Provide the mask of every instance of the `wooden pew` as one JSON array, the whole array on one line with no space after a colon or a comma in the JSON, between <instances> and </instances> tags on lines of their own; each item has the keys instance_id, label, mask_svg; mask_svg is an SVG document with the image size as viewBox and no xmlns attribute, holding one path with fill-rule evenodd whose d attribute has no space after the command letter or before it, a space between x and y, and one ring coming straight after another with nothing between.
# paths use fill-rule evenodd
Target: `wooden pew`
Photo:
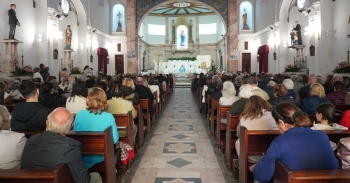
<instances>
[{"instance_id":1,"label":"wooden pew","mask_svg":"<svg viewBox=\"0 0 350 183\"><path fill-rule=\"evenodd\" d=\"M328 182L337 183L346 183L350 182L350 170L341 170L343 169L337 170L293 170L295 171L290 170L288 166L283 163L282 161L278 160L275 164L274 183L309 183L313 182L322 183L330 183Z\"/></svg>"},{"instance_id":2,"label":"wooden pew","mask_svg":"<svg viewBox=\"0 0 350 183\"><path fill-rule=\"evenodd\" d=\"M217 110L216 127L216 139L218 148L220 149L224 147L223 144L224 146L225 141L221 141L221 135L225 136L225 133L221 134L221 131L225 131L226 129L226 125L225 123L221 123L222 118L223 119L227 120L227 112L229 112L231 108L231 105L222 105L218 104ZM215 125L214 125L210 128L214 128Z\"/></svg>"},{"instance_id":3,"label":"wooden pew","mask_svg":"<svg viewBox=\"0 0 350 183\"><path fill-rule=\"evenodd\" d=\"M94 172L103 173L105 178L104 182L109 183L116 183L116 176L115 165L116 161L115 150L115 146L113 142L112 131L112 127L108 127L104 132L85 132L81 131L81 132L70 131L65 135L78 141L82 144L82 155L104 155L104 161L100 163L95 164L94 166L90 168L90 172Z\"/></svg>"},{"instance_id":4,"label":"wooden pew","mask_svg":"<svg viewBox=\"0 0 350 183\"><path fill-rule=\"evenodd\" d=\"M60 164L54 169L9 169L5 170L5 169L0 170L0 182L3 183L74 183L74 181L71 176L71 174L69 168L66 164Z\"/></svg>"},{"instance_id":5,"label":"wooden pew","mask_svg":"<svg viewBox=\"0 0 350 183\"><path fill-rule=\"evenodd\" d=\"M214 137L215 137L215 132L214 123L217 117L217 114L215 114L215 111L217 111L218 105L219 100L217 99L211 98L210 104L211 102L210 118L211 118L210 121L211 132Z\"/></svg>"},{"instance_id":6,"label":"wooden pew","mask_svg":"<svg viewBox=\"0 0 350 183\"><path fill-rule=\"evenodd\" d=\"M133 105L134 109L138 112L137 113L138 118L137 116L138 121L137 124L138 122L137 128L138 126L138 133L137 131L138 138L139 148L141 148L143 144L144 140L144 131L145 129L143 120L143 116L142 109L140 104L136 104L138 105Z\"/></svg>"},{"instance_id":7,"label":"wooden pew","mask_svg":"<svg viewBox=\"0 0 350 183\"><path fill-rule=\"evenodd\" d=\"M199 86L198 85L197 93L198 91L197 100L198 98L198 102L199 108L201 106L202 102L202 95L203 87Z\"/></svg>"},{"instance_id":8,"label":"wooden pew","mask_svg":"<svg viewBox=\"0 0 350 183\"><path fill-rule=\"evenodd\" d=\"M243 126L241 126L240 131L240 143L239 172L239 178L241 183L246 183L248 179L249 166L248 159L248 155L261 155L266 152L271 143L275 138L280 135L280 131L276 130L248 130ZM338 131L324 131L328 136L330 141L337 143L341 138L345 138L350 136L350 130L340 130Z\"/></svg>"},{"instance_id":9,"label":"wooden pew","mask_svg":"<svg viewBox=\"0 0 350 183\"><path fill-rule=\"evenodd\" d=\"M159 116L158 100L158 95L157 97L158 93L156 90L154 93L153 91L154 98L154 102L153 106L155 111L155 118L158 118Z\"/></svg>"},{"instance_id":10,"label":"wooden pew","mask_svg":"<svg viewBox=\"0 0 350 183\"><path fill-rule=\"evenodd\" d=\"M113 114L113 115L115 119L116 125L118 128L118 130L119 132L126 131L126 136L121 136L120 134L122 133L119 133L119 141L125 142L126 143L133 147L135 149L134 145L133 128L133 124L132 112L130 111L126 114Z\"/></svg>"},{"instance_id":11,"label":"wooden pew","mask_svg":"<svg viewBox=\"0 0 350 183\"><path fill-rule=\"evenodd\" d=\"M226 142L225 154L225 158L227 167L230 172L232 171L232 149L234 149L236 140L237 140L237 137L232 137L232 132L236 132L238 124L239 124L239 116L234 116L229 113L231 112L227 112L227 116L226 133Z\"/></svg>"},{"instance_id":12,"label":"wooden pew","mask_svg":"<svg viewBox=\"0 0 350 183\"><path fill-rule=\"evenodd\" d=\"M210 119L211 105L211 96L212 95L208 94L206 99L208 107L207 105L207 117L206 115L207 119L206 118L207 122L207 123L210 127Z\"/></svg>"},{"instance_id":13,"label":"wooden pew","mask_svg":"<svg viewBox=\"0 0 350 183\"><path fill-rule=\"evenodd\" d=\"M345 111L350 110L350 105L335 105L335 109L338 111L340 111L344 113Z\"/></svg>"},{"instance_id":14,"label":"wooden pew","mask_svg":"<svg viewBox=\"0 0 350 183\"><path fill-rule=\"evenodd\" d=\"M148 104L148 99L140 99L140 103L142 111L143 110L147 110L145 111L147 112L143 113L143 117L142 118L147 121L147 134L149 134L151 129L151 125L150 112ZM143 125L143 122L142 123Z\"/></svg>"}]
</instances>

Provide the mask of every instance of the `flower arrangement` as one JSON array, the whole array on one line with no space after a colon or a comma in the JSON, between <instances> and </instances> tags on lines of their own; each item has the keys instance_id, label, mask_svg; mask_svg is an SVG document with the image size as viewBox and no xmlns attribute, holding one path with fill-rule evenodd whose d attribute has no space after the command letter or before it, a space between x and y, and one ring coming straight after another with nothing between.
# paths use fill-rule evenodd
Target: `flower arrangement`
<instances>
[{"instance_id":1,"label":"flower arrangement","mask_svg":"<svg viewBox=\"0 0 350 183\"><path fill-rule=\"evenodd\" d=\"M339 63L338 64L333 71L333 73L350 73L350 68L348 62L344 61Z\"/></svg>"},{"instance_id":2,"label":"flower arrangement","mask_svg":"<svg viewBox=\"0 0 350 183\"><path fill-rule=\"evenodd\" d=\"M74 67L71 72L71 74L81 74L80 68L78 67Z\"/></svg>"},{"instance_id":3,"label":"flower arrangement","mask_svg":"<svg viewBox=\"0 0 350 183\"><path fill-rule=\"evenodd\" d=\"M196 57L182 57L180 58L168 58L168 60L173 61L195 61L196 59Z\"/></svg>"},{"instance_id":4,"label":"flower arrangement","mask_svg":"<svg viewBox=\"0 0 350 183\"><path fill-rule=\"evenodd\" d=\"M296 65L295 65L290 64L285 67L285 72L299 72L300 71L300 67L299 67Z\"/></svg>"},{"instance_id":5,"label":"flower arrangement","mask_svg":"<svg viewBox=\"0 0 350 183\"><path fill-rule=\"evenodd\" d=\"M12 77L17 76L32 76L33 74L33 70L31 66L29 65L25 65L21 68L17 66L16 65L15 71L11 72L12 73Z\"/></svg>"}]
</instances>

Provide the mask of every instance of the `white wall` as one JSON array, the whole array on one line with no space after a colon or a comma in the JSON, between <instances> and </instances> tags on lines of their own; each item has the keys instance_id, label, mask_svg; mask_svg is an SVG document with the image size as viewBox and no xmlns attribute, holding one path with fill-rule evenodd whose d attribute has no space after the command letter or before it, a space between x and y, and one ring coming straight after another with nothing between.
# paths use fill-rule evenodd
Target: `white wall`
<instances>
[{"instance_id":1,"label":"white wall","mask_svg":"<svg viewBox=\"0 0 350 183\"><path fill-rule=\"evenodd\" d=\"M103 0L104 3L102 7L97 0L80 0L84 5L87 9L88 17L90 17L91 22L91 26L92 26L106 33L109 33L110 29L110 5L108 0Z\"/></svg>"},{"instance_id":2,"label":"white wall","mask_svg":"<svg viewBox=\"0 0 350 183\"><path fill-rule=\"evenodd\" d=\"M275 0L271 1L268 0L262 4L260 0L256 0L255 7L255 31L257 32L272 24L274 24L275 20L276 6L276 2L279 6L281 0ZM290 2L291 1L287 2L290 3Z\"/></svg>"}]
</instances>

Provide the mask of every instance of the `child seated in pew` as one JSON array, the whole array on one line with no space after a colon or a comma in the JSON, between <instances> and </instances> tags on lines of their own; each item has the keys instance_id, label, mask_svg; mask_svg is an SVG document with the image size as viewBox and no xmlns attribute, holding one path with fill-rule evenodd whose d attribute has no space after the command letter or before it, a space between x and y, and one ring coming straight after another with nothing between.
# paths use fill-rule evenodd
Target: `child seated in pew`
<instances>
[{"instance_id":1,"label":"child seated in pew","mask_svg":"<svg viewBox=\"0 0 350 183\"><path fill-rule=\"evenodd\" d=\"M317 123L313 122L313 127L311 127L311 129L318 130L348 130L348 127L347 127L334 123L335 107L334 105L329 103L324 103L326 104L320 104L316 109L316 117Z\"/></svg>"},{"instance_id":2,"label":"child seated in pew","mask_svg":"<svg viewBox=\"0 0 350 183\"><path fill-rule=\"evenodd\" d=\"M329 144L329 138L323 131L313 130L309 128L313 125L307 114L301 111L298 107L291 103L280 103L272 113L278 127L282 134L274 139L263 158L261 160L256 166L254 170L254 178L260 182L270 182L273 178L276 160L280 160L288 166L292 170L334 170L338 169L338 162Z\"/></svg>"},{"instance_id":3,"label":"child seated in pew","mask_svg":"<svg viewBox=\"0 0 350 183\"><path fill-rule=\"evenodd\" d=\"M241 126L245 126L248 130L278 130L278 128L273 117L272 118L271 110L272 112L272 107L269 103L259 96L255 95L252 95L248 100L246 104L243 112L240 117L240 121L237 127L237 137L239 138L240 136L240 128ZM249 155L248 160L253 163L257 163L261 160L263 156L261 155ZM237 155L240 156L239 153L239 140L238 138L235 145L236 152L237 150ZM250 167L252 173L255 166L254 165Z\"/></svg>"}]
</instances>

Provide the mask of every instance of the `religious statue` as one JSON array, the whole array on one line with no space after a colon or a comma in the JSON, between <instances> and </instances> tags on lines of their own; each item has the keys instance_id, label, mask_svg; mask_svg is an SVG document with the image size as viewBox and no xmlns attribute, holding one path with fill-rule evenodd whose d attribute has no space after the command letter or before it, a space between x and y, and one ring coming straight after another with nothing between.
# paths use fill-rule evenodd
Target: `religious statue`
<instances>
[{"instance_id":1,"label":"religious statue","mask_svg":"<svg viewBox=\"0 0 350 183\"><path fill-rule=\"evenodd\" d=\"M116 32L122 32L123 30L122 29L122 25L121 18L123 18L123 16L120 12L120 10L118 14L117 13L118 22L118 26Z\"/></svg>"},{"instance_id":2,"label":"religious statue","mask_svg":"<svg viewBox=\"0 0 350 183\"><path fill-rule=\"evenodd\" d=\"M315 46L313 45L311 45L309 49L310 49L310 56L315 56Z\"/></svg>"},{"instance_id":3,"label":"religious statue","mask_svg":"<svg viewBox=\"0 0 350 183\"><path fill-rule=\"evenodd\" d=\"M68 25L66 29L66 33L65 31L66 37L66 48L64 48L70 50L71 48L71 44L72 32L70 28L70 25Z\"/></svg>"},{"instance_id":4,"label":"religious statue","mask_svg":"<svg viewBox=\"0 0 350 183\"><path fill-rule=\"evenodd\" d=\"M215 70L215 64L213 60L212 59L211 66L211 70Z\"/></svg>"},{"instance_id":5,"label":"religious statue","mask_svg":"<svg viewBox=\"0 0 350 183\"><path fill-rule=\"evenodd\" d=\"M302 45L302 40L301 27L298 21L295 21L296 25L296 27L293 26L293 30L296 31L297 31L298 41L298 45Z\"/></svg>"},{"instance_id":6,"label":"religious statue","mask_svg":"<svg viewBox=\"0 0 350 183\"><path fill-rule=\"evenodd\" d=\"M247 24L247 17L248 19L246 11L244 8L244 12L242 16L243 26L243 28L241 29L245 30L249 30L250 29L248 25Z\"/></svg>"},{"instance_id":7,"label":"religious statue","mask_svg":"<svg viewBox=\"0 0 350 183\"><path fill-rule=\"evenodd\" d=\"M20 22L18 20L16 16L16 10L15 12L16 6L15 4L11 4L10 7L9 11L8 9L9 23L10 28L9 35L9 39L15 39L15 37L16 25L20 26Z\"/></svg>"},{"instance_id":8,"label":"religious statue","mask_svg":"<svg viewBox=\"0 0 350 183\"><path fill-rule=\"evenodd\" d=\"M53 59L58 59L58 51L56 47L53 51Z\"/></svg>"},{"instance_id":9,"label":"religious statue","mask_svg":"<svg viewBox=\"0 0 350 183\"><path fill-rule=\"evenodd\" d=\"M181 31L180 35L181 41L180 46L185 46L185 33L183 29L181 29Z\"/></svg>"},{"instance_id":10,"label":"religious statue","mask_svg":"<svg viewBox=\"0 0 350 183\"><path fill-rule=\"evenodd\" d=\"M291 46L295 45L294 44L294 40L296 35L294 31L294 30L293 28L290 34L291 38Z\"/></svg>"},{"instance_id":11,"label":"religious statue","mask_svg":"<svg viewBox=\"0 0 350 183\"><path fill-rule=\"evenodd\" d=\"M184 66L185 65L181 65L180 70L179 68L179 72L186 72L186 70Z\"/></svg>"}]
</instances>

